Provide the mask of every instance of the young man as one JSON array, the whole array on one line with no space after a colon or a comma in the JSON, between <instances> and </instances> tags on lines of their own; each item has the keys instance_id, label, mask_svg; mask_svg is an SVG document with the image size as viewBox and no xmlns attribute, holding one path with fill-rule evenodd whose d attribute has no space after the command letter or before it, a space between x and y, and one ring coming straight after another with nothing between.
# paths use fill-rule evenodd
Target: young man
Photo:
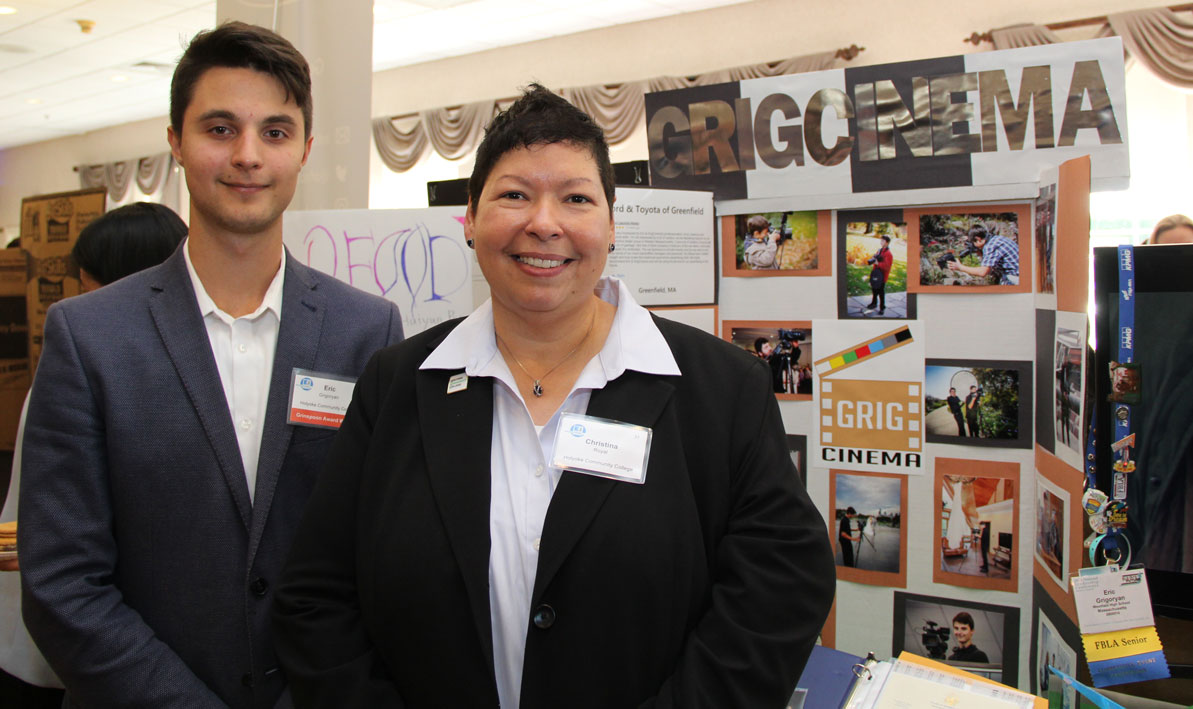
<instances>
[{"instance_id":1,"label":"young man","mask_svg":"<svg viewBox=\"0 0 1193 709\"><path fill-rule=\"evenodd\" d=\"M842 565L848 567L853 567L856 565L853 546L853 543L861 540L860 529L858 534L854 535L851 521L858 515L854 507L851 506L846 509L845 514L841 519L839 525L839 537L838 542L842 552Z\"/></svg>"},{"instance_id":2,"label":"young man","mask_svg":"<svg viewBox=\"0 0 1193 709\"><path fill-rule=\"evenodd\" d=\"M334 430L289 424L292 396L311 376L355 380L373 352L402 338L396 307L305 267L284 252L281 221L312 143L309 65L290 43L270 31L234 22L196 36L174 71L168 138L174 157L186 170L191 216L189 238L165 263L94 292L56 304L47 315L44 350L31 396L24 445L20 548L26 624L76 705L273 707L285 690L268 627L273 588L310 490L328 452Z\"/></svg>"},{"instance_id":3,"label":"young man","mask_svg":"<svg viewBox=\"0 0 1193 709\"><path fill-rule=\"evenodd\" d=\"M1019 285L1019 249L1016 241L998 234L991 236L985 227L978 225L971 228L968 234L968 239L974 248L982 252L981 265L974 267L964 265L957 261L950 261L947 267L981 278L993 275L997 276L999 285Z\"/></svg>"},{"instance_id":4,"label":"young man","mask_svg":"<svg viewBox=\"0 0 1193 709\"><path fill-rule=\"evenodd\" d=\"M954 418L958 428L957 436L965 436L965 421L962 414L962 407L960 398L956 395L956 388L950 387L949 391L949 395L946 400L947 405Z\"/></svg>"},{"instance_id":5,"label":"young man","mask_svg":"<svg viewBox=\"0 0 1193 709\"><path fill-rule=\"evenodd\" d=\"M980 429L980 395L976 386L971 385L969 392L965 400L965 415L970 437L979 437Z\"/></svg>"},{"instance_id":6,"label":"young man","mask_svg":"<svg viewBox=\"0 0 1193 709\"><path fill-rule=\"evenodd\" d=\"M865 311L872 311L877 308L879 315L885 314L885 286L890 274L893 264L893 255L889 247L891 237L884 235L880 237L881 246L868 261L872 268L869 281L872 292L872 301L866 306Z\"/></svg>"},{"instance_id":7,"label":"young man","mask_svg":"<svg viewBox=\"0 0 1193 709\"><path fill-rule=\"evenodd\" d=\"M970 613L962 611L955 615L952 623L954 636L958 644L948 659L954 661L985 663L989 662L987 655L972 643L975 624Z\"/></svg>"}]
</instances>

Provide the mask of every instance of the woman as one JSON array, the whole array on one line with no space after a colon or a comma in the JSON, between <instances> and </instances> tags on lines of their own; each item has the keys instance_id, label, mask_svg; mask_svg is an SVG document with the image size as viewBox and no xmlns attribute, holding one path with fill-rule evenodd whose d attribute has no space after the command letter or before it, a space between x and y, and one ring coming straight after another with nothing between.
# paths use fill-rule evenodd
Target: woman
<instances>
[{"instance_id":1,"label":"woman","mask_svg":"<svg viewBox=\"0 0 1193 709\"><path fill-rule=\"evenodd\" d=\"M1164 244L1193 243L1193 220L1183 214L1175 214L1164 218L1157 222L1150 237L1145 243L1149 245Z\"/></svg>"},{"instance_id":2,"label":"woman","mask_svg":"<svg viewBox=\"0 0 1193 709\"><path fill-rule=\"evenodd\" d=\"M354 399L306 512L277 594L274 612L277 649L297 706L512 707L782 707L791 692L829 609L835 578L825 525L797 481L764 361L694 329L651 317L618 281L599 279L614 243L612 171L603 134L588 116L540 86L536 85L488 127L470 183L465 232L491 289L492 299L463 321L445 323L378 354L357 383ZM616 480L553 467L557 429L561 447L585 430L606 430L601 419L614 422L608 444L633 448L642 428L651 430L649 449Z\"/></svg>"}]
</instances>

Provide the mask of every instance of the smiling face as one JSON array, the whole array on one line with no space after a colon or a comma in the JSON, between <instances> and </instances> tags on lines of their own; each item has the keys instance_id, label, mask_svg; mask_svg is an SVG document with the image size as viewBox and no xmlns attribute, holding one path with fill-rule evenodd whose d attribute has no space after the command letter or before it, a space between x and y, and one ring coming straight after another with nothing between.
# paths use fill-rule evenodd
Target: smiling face
<instances>
[{"instance_id":1,"label":"smiling face","mask_svg":"<svg viewBox=\"0 0 1193 709\"><path fill-rule=\"evenodd\" d=\"M569 143L550 143L508 150L494 165L475 204L470 205L465 222L466 237L474 240L478 262L491 288L493 308L527 321L539 314L566 315L579 314L592 303L594 287L602 273L614 234L611 205L607 203L596 162L589 151Z\"/></svg>"},{"instance_id":2,"label":"smiling face","mask_svg":"<svg viewBox=\"0 0 1193 709\"><path fill-rule=\"evenodd\" d=\"M973 628L966 624L958 621L954 621L953 626L953 630L954 636L960 646L965 647L969 645L972 639L973 633Z\"/></svg>"},{"instance_id":3,"label":"smiling face","mask_svg":"<svg viewBox=\"0 0 1193 709\"><path fill-rule=\"evenodd\" d=\"M312 142L305 137L302 110L288 98L281 84L271 76L248 68L215 67L206 71L196 83L179 132L170 127L168 135L174 157L184 168L191 201L191 235L206 235L216 233L243 235L268 234L280 239L281 216L293 197L299 173L306 160Z\"/></svg>"}]
</instances>

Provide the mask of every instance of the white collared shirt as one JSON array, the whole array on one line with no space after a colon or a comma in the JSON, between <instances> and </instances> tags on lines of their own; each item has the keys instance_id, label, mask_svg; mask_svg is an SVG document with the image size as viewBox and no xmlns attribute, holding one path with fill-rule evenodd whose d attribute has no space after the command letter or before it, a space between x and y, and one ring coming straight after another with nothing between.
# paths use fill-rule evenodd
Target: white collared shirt
<instances>
[{"instance_id":1,"label":"white collared shirt","mask_svg":"<svg viewBox=\"0 0 1193 709\"><path fill-rule=\"evenodd\" d=\"M592 391L600 389L629 369L649 374L681 375L670 348L645 308L635 303L628 288L615 278L602 279L594 290L597 295L618 308L603 349L586 364L565 401L544 427L536 427L507 365L496 344L491 300L486 302L459 324L421 365L420 369L463 369L469 377L494 377L494 416L491 444L491 472L489 594L498 695L501 707L518 707L527 632L543 527L548 506L563 471L548 465L560 413L585 413Z\"/></svg>"},{"instance_id":2,"label":"white collared shirt","mask_svg":"<svg viewBox=\"0 0 1193 709\"><path fill-rule=\"evenodd\" d=\"M286 255L283 249L281 263L268 288L260 305L250 314L235 318L217 307L197 275L190 256L188 238L184 252L185 261L204 322L237 438L250 498L254 500L259 456L272 369L280 324Z\"/></svg>"}]
</instances>

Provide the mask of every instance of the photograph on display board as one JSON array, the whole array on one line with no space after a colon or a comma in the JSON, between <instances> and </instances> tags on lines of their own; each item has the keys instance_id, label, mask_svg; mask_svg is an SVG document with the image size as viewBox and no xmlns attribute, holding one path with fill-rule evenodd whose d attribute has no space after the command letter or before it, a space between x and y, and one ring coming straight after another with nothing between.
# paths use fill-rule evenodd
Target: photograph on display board
<instances>
[{"instance_id":1,"label":"photograph on display board","mask_svg":"<svg viewBox=\"0 0 1193 709\"><path fill-rule=\"evenodd\" d=\"M1086 314L1057 311L1054 342L1053 373L1055 455L1060 459L1079 470L1083 468L1084 447L1083 442L1083 414L1085 392Z\"/></svg>"},{"instance_id":2,"label":"photograph on display board","mask_svg":"<svg viewBox=\"0 0 1193 709\"><path fill-rule=\"evenodd\" d=\"M1052 580L1067 592L1069 572L1068 544L1069 516L1069 495L1041 475L1036 475L1037 489L1035 502L1036 518L1036 537L1034 541L1034 554L1036 562L1044 569Z\"/></svg>"},{"instance_id":3,"label":"photograph on display board","mask_svg":"<svg viewBox=\"0 0 1193 709\"><path fill-rule=\"evenodd\" d=\"M908 289L917 293L1031 292L1029 230L1029 205L1008 204L995 206L904 209L908 226Z\"/></svg>"},{"instance_id":4,"label":"photograph on display board","mask_svg":"<svg viewBox=\"0 0 1193 709\"><path fill-rule=\"evenodd\" d=\"M894 596L892 646L893 656L905 651L960 668L991 680L1013 686L1017 686L1019 608L963 601L953 598L924 596L895 591Z\"/></svg>"},{"instance_id":5,"label":"photograph on display board","mask_svg":"<svg viewBox=\"0 0 1193 709\"><path fill-rule=\"evenodd\" d=\"M907 226L900 210L860 210L837 212L838 250L838 317L844 319L914 319L916 315L915 296L907 291Z\"/></svg>"},{"instance_id":6,"label":"photograph on display board","mask_svg":"<svg viewBox=\"0 0 1193 709\"><path fill-rule=\"evenodd\" d=\"M1035 201L1035 214L1034 225L1036 260L1035 260L1036 293L1055 294L1056 269L1055 254L1057 227L1057 183L1041 185L1039 195Z\"/></svg>"},{"instance_id":7,"label":"photograph on display board","mask_svg":"<svg viewBox=\"0 0 1193 709\"><path fill-rule=\"evenodd\" d=\"M925 429L927 442L996 447L1031 448L1031 362L971 360L927 359L925 370Z\"/></svg>"},{"instance_id":8,"label":"photograph on display board","mask_svg":"<svg viewBox=\"0 0 1193 709\"><path fill-rule=\"evenodd\" d=\"M722 337L752 355L765 361L771 369L772 387L779 400L810 400L812 396L812 374L811 369L812 329L810 321L743 321L727 320L722 322L721 331Z\"/></svg>"},{"instance_id":9,"label":"photograph on display board","mask_svg":"<svg viewBox=\"0 0 1193 709\"><path fill-rule=\"evenodd\" d=\"M907 506L907 477L899 474L851 472L832 470L830 481L830 504L834 517L831 524L838 578L842 580L885 586L905 587L907 546L903 516Z\"/></svg>"},{"instance_id":10,"label":"photograph on display board","mask_svg":"<svg viewBox=\"0 0 1193 709\"><path fill-rule=\"evenodd\" d=\"M792 462L795 466L801 481L806 488L807 482L807 475L806 471L807 461L807 437L803 435L796 435L788 434L786 438Z\"/></svg>"},{"instance_id":11,"label":"photograph on display board","mask_svg":"<svg viewBox=\"0 0 1193 709\"><path fill-rule=\"evenodd\" d=\"M1018 547L1015 542L1018 535L1019 463L936 457L935 462L935 507L937 511L934 545L937 559L933 575L934 582L1015 593L1018 587Z\"/></svg>"},{"instance_id":12,"label":"photograph on display board","mask_svg":"<svg viewBox=\"0 0 1193 709\"><path fill-rule=\"evenodd\" d=\"M1042 609L1037 609L1038 617L1036 651L1036 695L1049 700L1049 706L1070 709L1078 707L1075 688L1067 685L1046 669L1051 666L1071 676L1076 676L1077 662L1077 652L1064 641L1056 627Z\"/></svg>"},{"instance_id":13,"label":"photograph on display board","mask_svg":"<svg viewBox=\"0 0 1193 709\"><path fill-rule=\"evenodd\" d=\"M782 212L760 212L723 216L721 221L722 255L722 276L729 277L822 276L831 275L831 213L827 211L786 211Z\"/></svg>"}]
</instances>

